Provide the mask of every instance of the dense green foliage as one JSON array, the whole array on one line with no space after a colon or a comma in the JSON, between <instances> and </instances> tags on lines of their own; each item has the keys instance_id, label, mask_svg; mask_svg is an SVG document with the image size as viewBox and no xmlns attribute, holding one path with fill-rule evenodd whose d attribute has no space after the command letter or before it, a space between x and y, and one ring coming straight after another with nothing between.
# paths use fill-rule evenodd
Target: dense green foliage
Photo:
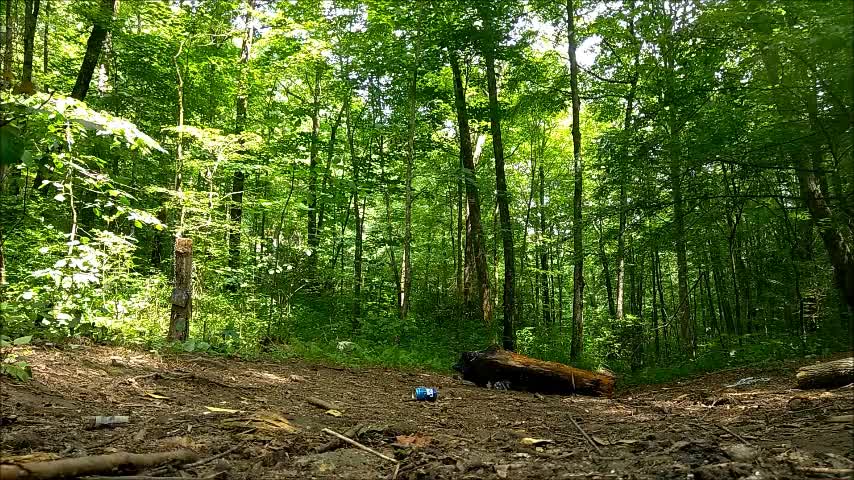
<instances>
[{"instance_id":1,"label":"dense green foliage","mask_svg":"<svg viewBox=\"0 0 854 480\"><path fill-rule=\"evenodd\" d=\"M854 214L854 58L851 2L729 0L604 2L496 1L485 7L458 0L177 0L121 2L110 19L111 0L4 0L4 87L0 95L0 291L2 332L9 337L88 335L100 340L155 346L167 342L175 236L194 240L193 311L188 349L258 352L446 368L459 350L481 348L502 337L527 355L567 361L574 332L584 332L582 364L624 371L671 365L688 370L845 348L852 328ZM574 13L581 115L572 119L566 10ZM474 172L461 159L459 101L467 108ZM93 44L98 29L108 32L95 53L89 92L78 90ZM471 186L477 186L479 242L472 243ZM478 289L477 246L481 245L490 289ZM581 154L573 164L572 121L580 127ZM487 55L495 64L497 102L492 102ZM460 66L463 96L455 101L454 61ZM573 328L573 302L583 315L583 330ZM583 290L572 270L583 259ZM33 4L38 11L34 30L26 26ZM499 199L506 198L510 217L503 219ZM28 54L33 81L25 81Z\"/></svg>"}]
</instances>

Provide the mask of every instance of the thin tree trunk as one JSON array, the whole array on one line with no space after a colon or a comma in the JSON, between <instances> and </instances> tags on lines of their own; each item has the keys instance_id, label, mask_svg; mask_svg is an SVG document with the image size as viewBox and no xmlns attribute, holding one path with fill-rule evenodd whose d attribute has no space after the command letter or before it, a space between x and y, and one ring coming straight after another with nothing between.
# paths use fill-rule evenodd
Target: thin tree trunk
<instances>
[{"instance_id":1,"label":"thin tree trunk","mask_svg":"<svg viewBox=\"0 0 854 480\"><path fill-rule=\"evenodd\" d=\"M570 82L572 102L573 173L574 177L573 216L573 253L574 257L573 290L573 332L570 353L571 360L578 360L583 350L583 291L584 287L583 266L584 261L582 219L582 204L583 168L581 152L580 113L580 102L578 86L578 62L575 54L577 50L574 0L566 0L566 10L568 26L568 51L570 63Z\"/></svg>"},{"instance_id":2,"label":"thin tree trunk","mask_svg":"<svg viewBox=\"0 0 854 480\"><path fill-rule=\"evenodd\" d=\"M413 198L412 191L412 180L415 151L416 121L416 101L418 74L418 43L416 39L413 67L410 80L409 89L408 135L405 180L405 221L400 284L401 286L398 304L400 319L406 319L408 315L411 301L410 296L412 277L411 252L412 235L411 231Z\"/></svg>"},{"instance_id":3,"label":"thin tree trunk","mask_svg":"<svg viewBox=\"0 0 854 480\"><path fill-rule=\"evenodd\" d=\"M43 73L46 74L49 72L49 37L50 19L51 7L50 0L45 0L45 7L43 19L44 19L43 36L42 40L43 42ZM7 0L7 2L11 2L11 0Z\"/></svg>"},{"instance_id":4,"label":"thin tree trunk","mask_svg":"<svg viewBox=\"0 0 854 480\"><path fill-rule=\"evenodd\" d=\"M245 172L238 167L234 172L232 178L232 186L230 196L230 213L231 229L228 236L228 244L229 258L228 263L232 276L227 286L229 291L236 292L240 283L237 272L240 267L240 252L243 197L245 186ZM247 0L245 20L246 28L242 44L241 53L238 64L240 69L237 88L235 132L239 134L245 130L247 121L248 99L248 67L254 35L254 30L251 20L254 8L255 0Z\"/></svg>"},{"instance_id":5,"label":"thin tree trunk","mask_svg":"<svg viewBox=\"0 0 854 480\"><path fill-rule=\"evenodd\" d=\"M675 104L671 104L667 116L669 138L667 144L670 167L669 176L673 206L673 230L677 263L678 299L676 310L679 332L680 343L683 349L693 351L693 343L690 321L690 307L688 285L687 251L685 229L685 215L683 194L682 161L681 154L679 150L679 135L676 123ZM671 32L663 48L665 68L667 73L666 90L666 95L671 103L674 98L674 61L671 43L675 30L675 14L669 11ZM674 6L672 4L668 7L672 10Z\"/></svg>"},{"instance_id":6,"label":"thin tree trunk","mask_svg":"<svg viewBox=\"0 0 854 480\"><path fill-rule=\"evenodd\" d=\"M611 281L609 263L605 249L605 245L603 228L601 226L597 229L599 230L598 241L599 256L602 264L603 274L605 284L608 307L610 317L620 319L617 315L617 311L615 305L614 296ZM618 271L618 287L622 279L622 271ZM623 257L618 255L618 266ZM622 293L618 288L618 299ZM619 303L620 309L622 309L622 303Z\"/></svg>"},{"instance_id":7,"label":"thin tree trunk","mask_svg":"<svg viewBox=\"0 0 854 480\"><path fill-rule=\"evenodd\" d=\"M356 232L354 259L354 273L353 300L351 326L354 331L358 330L361 324L361 302L363 279L363 216L360 210L359 184L360 180L360 160L356 152L355 146L353 121L351 113L351 92L346 100L345 111L346 126L349 150L352 168L353 182L353 207Z\"/></svg>"},{"instance_id":8,"label":"thin tree trunk","mask_svg":"<svg viewBox=\"0 0 854 480\"><path fill-rule=\"evenodd\" d=\"M502 246L504 257L503 325L502 345L507 350L515 350L515 343L514 318L516 313L515 300L515 262L512 225L509 209L509 195L506 182L504 149L500 121L501 112L498 100L497 83L495 64L495 50L497 46L496 28L493 24L491 7L481 8L481 13L487 26L488 37L483 44L483 52L486 68L489 103L490 131L491 132L495 165L497 205L500 219Z\"/></svg>"},{"instance_id":9,"label":"thin tree trunk","mask_svg":"<svg viewBox=\"0 0 854 480\"><path fill-rule=\"evenodd\" d=\"M86 50L71 95L74 99L84 100L87 94L95 69L99 62L99 58L108 34L111 28L119 0L101 0L101 6L99 14L95 21L87 42Z\"/></svg>"},{"instance_id":10,"label":"thin tree trunk","mask_svg":"<svg viewBox=\"0 0 854 480\"><path fill-rule=\"evenodd\" d=\"M488 328L492 327L493 313L490 284L486 261L486 254L483 239L480 205L470 133L469 122L461 71L456 53L452 51L449 55L454 79L455 106L457 119L461 161L463 167L467 204L466 240L467 248L471 247L471 256L474 262L479 284L481 304L483 319Z\"/></svg>"},{"instance_id":11,"label":"thin tree trunk","mask_svg":"<svg viewBox=\"0 0 854 480\"><path fill-rule=\"evenodd\" d=\"M311 126L309 169L307 227L307 244L311 253L307 259L308 281L311 286L315 285L316 280L317 252L319 241L317 228L318 200L317 189L318 177L317 173L319 141L318 137L319 127L321 77L322 73L319 62L315 67L313 84L311 88L312 97L311 116L312 128Z\"/></svg>"},{"instance_id":12,"label":"thin tree trunk","mask_svg":"<svg viewBox=\"0 0 854 480\"><path fill-rule=\"evenodd\" d=\"M660 358L660 346L659 327L656 290L657 283L657 265L655 252L651 256L651 286L652 308L652 327L654 336L656 360ZM666 319L662 319L662 321L666 321Z\"/></svg>"}]
</instances>

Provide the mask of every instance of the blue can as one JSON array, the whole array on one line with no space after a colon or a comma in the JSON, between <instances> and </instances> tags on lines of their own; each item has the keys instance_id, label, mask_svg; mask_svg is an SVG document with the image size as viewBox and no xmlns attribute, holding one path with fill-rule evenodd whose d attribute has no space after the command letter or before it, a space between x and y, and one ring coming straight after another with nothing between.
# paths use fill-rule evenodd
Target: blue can
<instances>
[{"instance_id":1,"label":"blue can","mask_svg":"<svg viewBox=\"0 0 854 480\"><path fill-rule=\"evenodd\" d=\"M437 400L438 394L437 390L435 388L421 387L416 387L412 395L412 399L419 401L426 401L433 402Z\"/></svg>"}]
</instances>

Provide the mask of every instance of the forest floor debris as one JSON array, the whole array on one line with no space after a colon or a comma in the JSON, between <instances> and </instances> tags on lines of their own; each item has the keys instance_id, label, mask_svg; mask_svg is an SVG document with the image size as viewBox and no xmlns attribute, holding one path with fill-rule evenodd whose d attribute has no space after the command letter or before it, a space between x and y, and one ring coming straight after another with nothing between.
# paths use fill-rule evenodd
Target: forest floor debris
<instances>
[{"instance_id":1,"label":"forest floor debris","mask_svg":"<svg viewBox=\"0 0 854 480\"><path fill-rule=\"evenodd\" d=\"M448 375L405 372L378 368L342 369L295 360L279 363L201 361L191 356L163 356L107 347L86 347L73 350L29 346L31 353L22 352L36 377L26 384L0 379L3 460L30 461L127 452L152 453L190 447L205 462L137 471L142 476L236 479L337 478L343 479L608 478L637 479L756 479L849 478L854 467L853 423L838 420L854 413L852 389L797 391L794 373L803 362L786 363L771 369L735 369L664 385L643 386L620 391L612 399L571 396L544 395L479 388ZM134 422L109 429L81 430L87 415L129 415ZM409 402L412 388L426 379L440 391L436 402ZM346 415L334 417L305 400L310 397L333 400ZM769 381L736 385L749 375ZM323 432L344 432L353 444ZM545 442L530 442L525 439L549 439Z\"/></svg>"}]
</instances>

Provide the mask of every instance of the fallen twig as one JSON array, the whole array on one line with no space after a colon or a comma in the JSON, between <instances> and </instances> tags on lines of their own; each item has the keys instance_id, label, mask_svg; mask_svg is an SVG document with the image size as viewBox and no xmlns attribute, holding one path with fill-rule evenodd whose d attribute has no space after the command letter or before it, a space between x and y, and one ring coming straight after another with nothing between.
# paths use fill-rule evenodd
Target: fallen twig
<instances>
[{"instance_id":1,"label":"fallen twig","mask_svg":"<svg viewBox=\"0 0 854 480\"><path fill-rule=\"evenodd\" d=\"M51 461L35 462L16 464L0 464L0 480L15 480L38 479L45 480L59 478L75 477L96 474L107 473L121 467L145 468L173 461L180 461L184 462L193 460L197 457L195 453L189 450L178 450L174 451L145 454L137 454L122 452L104 455L69 458Z\"/></svg>"},{"instance_id":2,"label":"fallen twig","mask_svg":"<svg viewBox=\"0 0 854 480\"><path fill-rule=\"evenodd\" d=\"M732 435L746 445L751 446L752 444L744 438L737 433L733 431L727 427L721 424L717 424L719 427L728 433Z\"/></svg>"},{"instance_id":3,"label":"fallen twig","mask_svg":"<svg viewBox=\"0 0 854 480\"><path fill-rule=\"evenodd\" d=\"M330 429L325 428L321 431L323 432L336 437L362 450L373 454L388 461L397 464L399 462L395 459L387 456L360 443Z\"/></svg>"},{"instance_id":4,"label":"fallen twig","mask_svg":"<svg viewBox=\"0 0 854 480\"><path fill-rule=\"evenodd\" d=\"M798 470L808 474L818 474L841 475L850 475L854 473L854 469L850 468L836 468L814 467L797 467Z\"/></svg>"},{"instance_id":5,"label":"fallen twig","mask_svg":"<svg viewBox=\"0 0 854 480\"><path fill-rule=\"evenodd\" d=\"M194 468L206 464L223 457L235 451L245 445L246 442L243 442L215 455L194 462L183 466L182 468L185 469ZM149 474L156 475L167 472L167 469L162 467L158 467L158 468L150 470Z\"/></svg>"},{"instance_id":6,"label":"fallen twig","mask_svg":"<svg viewBox=\"0 0 854 480\"><path fill-rule=\"evenodd\" d=\"M206 464L223 457L235 451L244 446L246 442L243 442L213 456L202 459L186 465L182 468L194 468Z\"/></svg>"},{"instance_id":7,"label":"fallen twig","mask_svg":"<svg viewBox=\"0 0 854 480\"><path fill-rule=\"evenodd\" d=\"M340 407L330 402L311 396L305 398L306 402L310 404L326 410L339 410Z\"/></svg>"},{"instance_id":8,"label":"fallen twig","mask_svg":"<svg viewBox=\"0 0 854 480\"><path fill-rule=\"evenodd\" d=\"M580 432L584 437L589 444L594 448L599 455L603 454L602 453L599 447L588 435L576 421L572 415L570 415L570 419L575 426Z\"/></svg>"}]
</instances>

